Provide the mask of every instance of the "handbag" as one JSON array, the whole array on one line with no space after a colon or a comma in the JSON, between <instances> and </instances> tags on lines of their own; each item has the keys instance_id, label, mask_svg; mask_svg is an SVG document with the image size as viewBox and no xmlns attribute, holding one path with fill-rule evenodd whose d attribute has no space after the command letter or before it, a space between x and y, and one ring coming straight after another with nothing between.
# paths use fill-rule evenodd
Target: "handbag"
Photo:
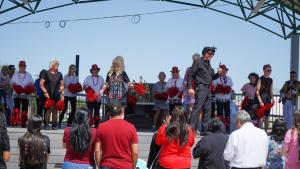
<instances>
[{"instance_id":1,"label":"handbag","mask_svg":"<svg viewBox=\"0 0 300 169\"><path fill-rule=\"evenodd\" d=\"M148 168L151 169L158 169L159 167L159 160L161 152L163 152L163 151L167 146L169 144L166 145L160 149L156 156L155 157L150 167Z\"/></svg>"}]
</instances>

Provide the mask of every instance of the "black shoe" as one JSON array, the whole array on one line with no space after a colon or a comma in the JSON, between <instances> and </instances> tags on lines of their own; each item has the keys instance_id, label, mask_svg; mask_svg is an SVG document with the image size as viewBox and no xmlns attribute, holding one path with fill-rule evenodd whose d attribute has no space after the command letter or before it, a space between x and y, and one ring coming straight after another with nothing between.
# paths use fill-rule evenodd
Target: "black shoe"
<instances>
[{"instance_id":1,"label":"black shoe","mask_svg":"<svg viewBox=\"0 0 300 169\"><path fill-rule=\"evenodd\" d=\"M50 127L47 123L44 127L45 130L50 130Z\"/></svg>"},{"instance_id":2,"label":"black shoe","mask_svg":"<svg viewBox=\"0 0 300 169\"><path fill-rule=\"evenodd\" d=\"M58 129L58 125L56 124L52 124L52 130L57 130Z\"/></svg>"},{"instance_id":3,"label":"black shoe","mask_svg":"<svg viewBox=\"0 0 300 169\"><path fill-rule=\"evenodd\" d=\"M58 125L58 129L63 129L63 126L60 122Z\"/></svg>"}]
</instances>

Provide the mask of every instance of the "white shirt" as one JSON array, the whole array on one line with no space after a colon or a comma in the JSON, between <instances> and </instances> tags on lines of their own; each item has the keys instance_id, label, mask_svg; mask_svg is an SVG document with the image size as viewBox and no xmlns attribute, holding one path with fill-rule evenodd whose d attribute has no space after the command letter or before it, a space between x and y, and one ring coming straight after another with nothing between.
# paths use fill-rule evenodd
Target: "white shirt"
<instances>
[{"instance_id":1,"label":"white shirt","mask_svg":"<svg viewBox=\"0 0 300 169\"><path fill-rule=\"evenodd\" d=\"M87 79L84 80L84 84L82 85L87 86L88 86L92 88L95 92L100 92L101 89L104 84L104 80L102 76L98 75L100 76L93 76L91 75L85 78Z\"/></svg>"},{"instance_id":2,"label":"white shirt","mask_svg":"<svg viewBox=\"0 0 300 169\"><path fill-rule=\"evenodd\" d=\"M249 122L244 124L241 128L233 132L229 137L226 147L224 151L224 159L230 162L230 167L245 168L250 168L261 167L265 166L268 152L268 139L267 135L265 131L254 126L252 123Z\"/></svg>"},{"instance_id":3,"label":"white shirt","mask_svg":"<svg viewBox=\"0 0 300 169\"><path fill-rule=\"evenodd\" d=\"M64 90L64 96L71 97L76 97L76 93L74 94L69 91L68 86L68 85L73 84L75 84L79 82L79 80L77 76L73 76L65 75L64 78L64 87L65 85Z\"/></svg>"},{"instance_id":4,"label":"white shirt","mask_svg":"<svg viewBox=\"0 0 300 169\"><path fill-rule=\"evenodd\" d=\"M168 80L167 83L167 87L168 89L173 87L177 87L181 93L181 91L182 91L184 87L183 84L184 80L182 78L174 79L172 78ZM171 103L176 103L181 102L181 98L178 97L178 93L177 95L171 98L169 98L170 103L173 104Z\"/></svg>"},{"instance_id":5,"label":"white shirt","mask_svg":"<svg viewBox=\"0 0 300 169\"><path fill-rule=\"evenodd\" d=\"M230 77L226 76L224 77L220 76L219 78L213 81L213 85L215 89L218 85L228 86L232 88L233 84L232 79ZM229 94L225 94L217 93L215 94L216 100L224 101L228 101L231 100L230 93Z\"/></svg>"},{"instance_id":6,"label":"white shirt","mask_svg":"<svg viewBox=\"0 0 300 169\"><path fill-rule=\"evenodd\" d=\"M32 77L30 73L27 72L23 73L18 72L14 73L14 74L10 82L12 85L15 84L19 85L23 87L24 87L30 84L34 84L33 78Z\"/></svg>"}]
</instances>

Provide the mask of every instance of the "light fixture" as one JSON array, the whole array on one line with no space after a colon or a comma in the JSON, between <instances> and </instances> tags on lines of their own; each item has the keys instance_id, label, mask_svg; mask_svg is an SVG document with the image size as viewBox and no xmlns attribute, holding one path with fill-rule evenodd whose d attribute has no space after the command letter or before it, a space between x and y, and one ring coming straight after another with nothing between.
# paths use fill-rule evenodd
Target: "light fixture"
<instances>
[{"instance_id":1,"label":"light fixture","mask_svg":"<svg viewBox=\"0 0 300 169\"><path fill-rule=\"evenodd\" d=\"M25 5L29 4L29 0L22 0L23 4Z\"/></svg>"},{"instance_id":2,"label":"light fixture","mask_svg":"<svg viewBox=\"0 0 300 169\"><path fill-rule=\"evenodd\" d=\"M257 14L266 1L267 0L260 0L256 5L253 11L252 10L252 14Z\"/></svg>"}]
</instances>

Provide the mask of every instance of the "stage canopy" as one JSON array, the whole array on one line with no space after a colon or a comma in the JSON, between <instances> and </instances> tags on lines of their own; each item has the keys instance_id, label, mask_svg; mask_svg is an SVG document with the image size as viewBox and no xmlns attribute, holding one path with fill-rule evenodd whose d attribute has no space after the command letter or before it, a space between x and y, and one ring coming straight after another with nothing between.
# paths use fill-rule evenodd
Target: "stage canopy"
<instances>
[{"instance_id":1,"label":"stage canopy","mask_svg":"<svg viewBox=\"0 0 300 169\"><path fill-rule=\"evenodd\" d=\"M292 34L298 34L300 27L300 0L139 0L145 2L145 6L148 3L157 3L158 6L162 3L169 3L178 4L178 7L189 6L197 7L213 11L233 17L247 22L285 39L290 38ZM41 0L0 0L0 26L17 22L24 20L25 17L42 12L76 4L95 3L95 2L104 3L104 1L114 1L112 0ZM122 3L126 3L126 0L122 0ZM133 2L128 0L127 4Z\"/></svg>"}]
</instances>

